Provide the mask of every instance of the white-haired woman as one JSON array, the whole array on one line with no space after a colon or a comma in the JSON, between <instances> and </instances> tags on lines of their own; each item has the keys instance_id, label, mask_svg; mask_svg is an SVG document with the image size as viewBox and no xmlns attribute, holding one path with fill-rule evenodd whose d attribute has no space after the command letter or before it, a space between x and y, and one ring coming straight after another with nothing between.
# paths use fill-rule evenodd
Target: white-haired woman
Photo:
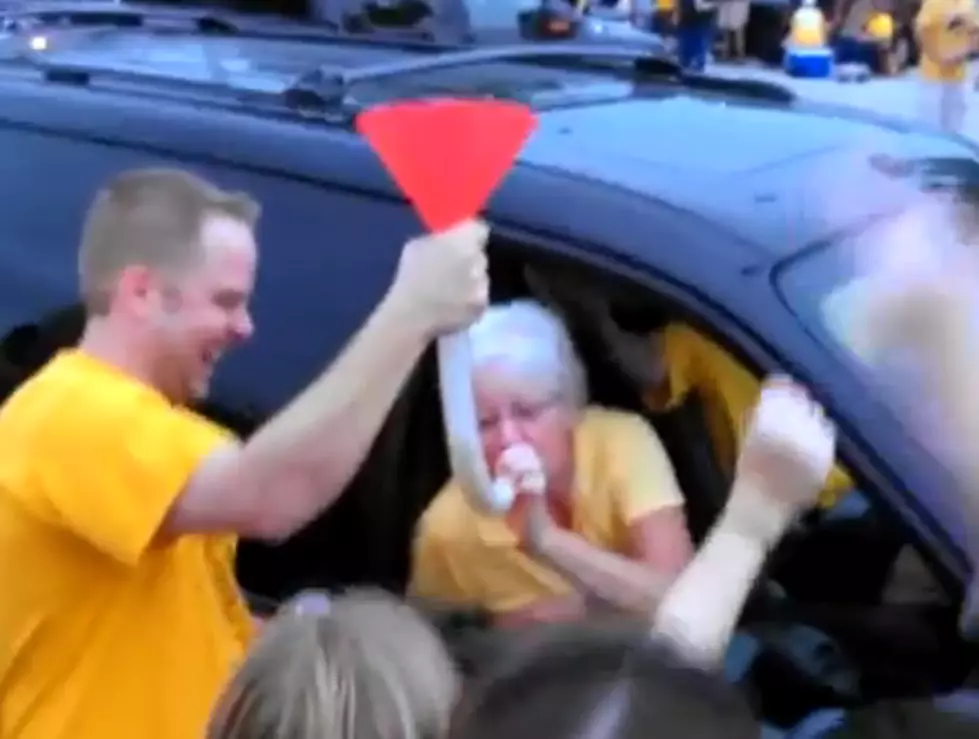
<instances>
[{"instance_id":1,"label":"white-haired woman","mask_svg":"<svg viewBox=\"0 0 979 739\"><path fill-rule=\"evenodd\" d=\"M579 557L603 559L613 556L640 562L665 591L690 560L693 550L684 519L683 498L667 455L652 429L640 416L588 405L583 368L561 319L536 302L523 300L491 307L469 331L474 363L474 391L483 450L490 470L499 470L502 452L519 444L532 448L545 471L547 514L562 532L575 536L571 543ZM420 521L415 544L412 589L417 596L488 609L503 624L564 620L582 616L589 594L621 606L628 594L593 593L575 586L546 564L533 539L534 507L522 493L504 518L484 514L471 506L456 483L450 480L435 498ZM647 612L654 604L645 602L640 607Z\"/></svg>"}]
</instances>

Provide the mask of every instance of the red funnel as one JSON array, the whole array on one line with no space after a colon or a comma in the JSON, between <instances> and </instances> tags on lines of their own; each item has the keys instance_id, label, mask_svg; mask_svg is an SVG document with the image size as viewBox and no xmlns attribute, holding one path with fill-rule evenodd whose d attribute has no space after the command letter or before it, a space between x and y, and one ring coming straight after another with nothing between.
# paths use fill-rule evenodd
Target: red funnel
<instances>
[{"instance_id":1,"label":"red funnel","mask_svg":"<svg viewBox=\"0 0 979 739\"><path fill-rule=\"evenodd\" d=\"M478 214L510 168L536 124L536 118L530 108L513 102L490 100L432 100L395 103L379 106L361 113L357 119L357 129L368 141L427 227L434 232L441 231Z\"/></svg>"}]
</instances>

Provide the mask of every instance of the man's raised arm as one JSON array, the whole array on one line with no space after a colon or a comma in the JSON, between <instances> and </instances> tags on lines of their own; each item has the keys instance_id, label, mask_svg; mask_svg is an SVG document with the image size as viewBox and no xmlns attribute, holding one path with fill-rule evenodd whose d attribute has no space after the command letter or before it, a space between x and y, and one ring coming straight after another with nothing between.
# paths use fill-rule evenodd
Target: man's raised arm
<instances>
[{"instance_id":1,"label":"man's raised arm","mask_svg":"<svg viewBox=\"0 0 979 739\"><path fill-rule=\"evenodd\" d=\"M439 334L461 328L477 317L489 300L485 245L489 234L486 224L470 221L442 233L418 238L405 245L394 282L381 303L334 363L305 390L242 445L226 447L213 455L198 469L170 511L160 533L167 535L213 531L233 531L245 536L275 540L287 537L335 501L362 463L399 392L431 340ZM310 328L315 333L316 317L310 316Z\"/></svg>"}]
</instances>

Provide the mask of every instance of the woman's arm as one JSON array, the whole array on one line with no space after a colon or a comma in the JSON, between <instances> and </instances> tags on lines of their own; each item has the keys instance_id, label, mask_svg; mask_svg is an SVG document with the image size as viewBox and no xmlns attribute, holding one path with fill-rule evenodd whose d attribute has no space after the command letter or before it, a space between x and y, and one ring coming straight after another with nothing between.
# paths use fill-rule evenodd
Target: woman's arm
<instances>
[{"instance_id":1,"label":"woman's arm","mask_svg":"<svg viewBox=\"0 0 979 739\"><path fill-rule=\"evenodd\" d=\"M565 596L559 596L536 602L527 606L495 615L493 621L494 625L503 628L517 627L540 623L556 623L579 620L585 617L588 613L586 597L577 592L573 592Z\"/></svg>"},{"instance_id":2,"label":"woman's arm","mask_svg":"<svg viewBox=\"0 0 979 739\"><path fill-rule=\"evenodd\" d=\"M674 641L690 658L709 666L721 660L746 599L767 555L801 511L813 505L833 463L835 436L821 414L800 389L782 382L767 383L739 459L738 474L728 506L702 548L678 577L674 573L658 574L646 565L596 548L578 536L555 526L549 517L541 490L521 492L522 505L526 507L522 537L528 550L562 574L585 593L630 612L650 618L654 629ZM521 469L511 470L515 484L540 472L533 470L528 457Z\"/></svg>"}]
</instances>

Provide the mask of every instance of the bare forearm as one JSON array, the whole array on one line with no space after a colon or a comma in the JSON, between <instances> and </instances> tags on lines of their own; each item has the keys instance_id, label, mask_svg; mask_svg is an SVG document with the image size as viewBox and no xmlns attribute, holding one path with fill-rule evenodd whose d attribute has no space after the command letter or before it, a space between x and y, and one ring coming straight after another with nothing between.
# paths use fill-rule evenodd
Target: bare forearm
<instances>
[{"instance_id":1,"label":"bare forearm","mask_svg":"<svg viewBox=\"0 0 979 739\"><path fill-rule=\"evenodd\" d=\"M537 557L557 571L587 597L596 599L620 609L648 617L656 608L663 594L671 584L672 578L650 570L649 566L597 548L578 536L550 525L542 534L536 551Z\"/></svg>"},{"instance_id":2,"label":"bare forearm","mask_svg":"<svg viewBox=\"0 0 979 739\"><path fill-rule=\"evenodd\" d=\"M653 624L654 631L671 640L680 651L691 660L706 667L715 667L721 663L748 596L766 559L769 548L789 525L790 519L766 521L764 534L757 530L753 531L737 520L737 512L729 509L722 516L693 560L681 574L662 599ZM734 489L732 500L746 491Z\"/></svg>"},{"instance_id":3,"label":"bare forearm","mask_svg":"<svg viewBox=\"0 0 979 739\"><path fill-rule=\"evenodd\" d=\"M286 536L302 526L335 501L361 465L390 409L427 345L425 333L405 320L405 312L388 296L334 362L302 393L251 438L242 451L242 463L256 492L256 514L266 517L267 526L274 535Z\"/></svg>"},{"instance_id":4,"label":"bare forearm","mask_svg":"<svg viewBox=\"0 0 979 739\"><path fill-rule=\"evenodd\" d=\"M721 527L711 534L698 555L677 580L663 598L654 621L654 631L666 637L691 661L712 668L721 664L747 598L767 555L766 549L756 542L739 536Z\"/></svg>"},{"instance_id":5,"label":"bare forearm","mask_svg":"<svg viewBox=\"0 0 979 739\"><path fill-rule=\"evenodd\" d=\"M552 623L582 619L587 614L587 606L585 598L580 593L572 593L566 596L559 596L535 603L516 610L498 614L494 618L494 625L504 628L520 627L532 624L545 623Z\"/></svg>"}]
</instances>

